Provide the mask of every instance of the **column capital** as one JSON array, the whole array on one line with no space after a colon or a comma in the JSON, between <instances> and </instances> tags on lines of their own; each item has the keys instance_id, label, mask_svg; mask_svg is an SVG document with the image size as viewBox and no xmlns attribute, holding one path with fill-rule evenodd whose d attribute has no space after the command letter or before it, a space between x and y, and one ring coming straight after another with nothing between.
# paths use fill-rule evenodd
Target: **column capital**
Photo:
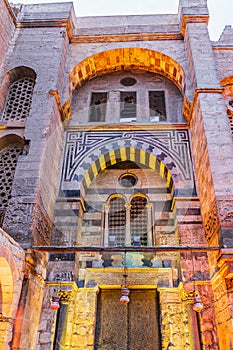
<instances>
[{"instance_id":1,"label":"column capital","mask_svg":"<svg viewBox=\"0 0 233 350\"><path fill-rule=\"evenodd\" d=\"M191 291L183 291L182 300L183 301L185 305L190 305L194 303L194 299L192 299L196 296L196 292L193 290Z\"/></svg>"},{"instance_id":2,"label":"column capital","mask_svg":"<svg viewBox=\"0 0 233 350\"><path fill-rule=\"evenodd\" d=\"M62 303L69 303L73 298L73 291L63 290L59 290L58 293L58 295Z\"/></svg>"},{"instance_id":3,"label":"column capital","mask_svg":"<svg viewBox=\"0 0 233 350\"><path fill-rule=\"evenodd\" d=\"M110 205L108 204L104 204L104 209L105 213L108 213L110 209Z\"/></svg>"},{"instance_id":4,"label":"column capital","mask_svg":"<svg viewBox=\"0 0 233 350\"><path fill-rule=\"evenodd\" d=\"M127 211L131 209L132 205L130 204L125 204L125 208Z\"/></svg>"}]
</instances>

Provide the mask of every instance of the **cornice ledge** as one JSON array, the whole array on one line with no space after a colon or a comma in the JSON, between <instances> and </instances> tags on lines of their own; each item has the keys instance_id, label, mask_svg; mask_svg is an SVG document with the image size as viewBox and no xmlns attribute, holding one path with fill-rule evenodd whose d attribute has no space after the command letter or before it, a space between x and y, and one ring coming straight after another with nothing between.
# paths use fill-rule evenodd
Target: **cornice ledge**
<instances>
[{"instance_id":1,"label":"cornice ledge","mask_svg":"<svg viewBox=\"0 0 233 350\"><path fill-rule=\"evenodd\" d=\"M180 31L183 36L184 37L186 33L187 24L194 23L206 23L204 24L208 25L209 19L209 15L207 14L205 15L183 15L182 18L180 29Z\"/></svg>"}]
</instances>

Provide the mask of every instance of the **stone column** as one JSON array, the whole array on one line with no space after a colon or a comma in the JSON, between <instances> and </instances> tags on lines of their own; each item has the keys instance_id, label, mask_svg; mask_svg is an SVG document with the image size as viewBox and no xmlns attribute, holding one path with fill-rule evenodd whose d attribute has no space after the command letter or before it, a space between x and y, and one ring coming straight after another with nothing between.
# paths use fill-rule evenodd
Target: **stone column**
<instances>
[{"instance_id":1,"label":"stone column","mask_svg":"<svg viewBox=\"0 0 233 350\"><path fill-rule=\"evenodd\" d=\"M185 306L187 311L189 323L190 344L191 346L190 348L194 350L201 350L200 336L199 331L198 321L198 317L197 313L193 310L193 305L195 293L194 291L184 291L183 300Z\"/></svg>"},{"instance_id":2,"label":"stone column","mask_svg":"<svg viewBox=\"0 0 233 350\"><path fill-rule=\"evenodd\" d=\"M212 281L214 295L216 319L218 328L220 350L231 350L233 347L233 310L232 306L233 302L233 288L232 277L233 265L232 261L227 261L223 262L224 258L220 260L221 265L218 271L213 278Z\"/></svg>"},{"instance_id":3,"label":"stone column","mask_svg":"<svg viewBox=\"0 0 233 350\"><path fill-rule=\"evenodd\" d=\"M75 350L93 350L94 346L95 334L96 316L97 300L98 287L93 288L83 288L78 290L76 297L74 313L75 316L73 320L73 331L71 337L70 346Z\"/></svg>"},{"instance_id":4,"label":"stone column","mask_svg":"<svg viewBox=\"0 0 233 350\"><path fill-rule=\"evenodd\" d=\"M160 288L159 291L160 306L161 314L161 324L162 346L162 350L173 349L192 349L190 342L190 336L187 330L188 316L185 310L181 301L181 291L177 289L172 289Z\"/></svg>"},{"instance_id":5,"label":"stone column","mask_svg":"<svg viewBox=\"0 0 233 350\"><path fill-rule=\"evenodd\" d=\"M108 93L108 97L106 113L106 122L109 123L118 123L120 118L120 91L116 90L113 90Z\"/></svg>"},{"instance_id":6,"label":"stone column","mask_svg":"<svg viewBox=\"0 0 233 350\"><path fill-rule=\"evenodd\" d=\"M58 310L56 326L54 341L54 350L60 350L69 349L70 345L70 336L72 333L72 321L70 325L68 322L68 314L69 304L73 298L73 292L69 290L59 290L58 295L60 298L60 309Z\"/></svg>"},{"instance_id":7,"label":"stone column","mask_svg":"<svg viewBox=\"0 0 233 350\"><path fill-rule=\"evenodd\" d=\"M108 246L109 244L109 215L110 205L106 204L104 206L104 227L103 244L104 246Z\"/></svg>"},{"instance_id":8,"label":"stone column","mask_svg":"<svg viewBox=\"0 0 233 350\"><path fill-rule=\"evenodd\" d=\"M132 238L131 235L131 231L130 216L131 204L125 204L126 214L126 224L125 241L125 245L127 246L131 246L131 242Z\"/></svg>"},{"instance_id":9,"label":"stone column","mask_svg":"<svg viewBox=\"0 0 233 350\"><path fill-rule=\"evenodd\" d=\"M149 246L153 246L154 242L153 244L153 236L152 227L153 223L152 218L152 204L150 203L146 205L147 213L147 245Z\"/></svg>"}]
</instances>

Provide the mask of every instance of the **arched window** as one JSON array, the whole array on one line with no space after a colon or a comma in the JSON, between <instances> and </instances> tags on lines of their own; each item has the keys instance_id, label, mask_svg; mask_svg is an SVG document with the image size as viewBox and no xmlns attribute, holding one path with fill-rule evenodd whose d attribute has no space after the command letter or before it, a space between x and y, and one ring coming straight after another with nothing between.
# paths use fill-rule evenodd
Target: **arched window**
<instances>
[{"instance_id":1,"label":"arched window","mask_svg":"<svg viewBox=\"0 0 233 350\"><path fill-rule=\"evenodd\" d=\"M7 98L5 104L2 117L2 121L25 121L29 114L31 107L32 98L33 90L35 82L33 78L23 78L16 81L10 85Z\"/></svg>"},{"instance_id":2,"label":"arched window","mask_svg":"<svg viewBox=\"0 0 233 350\"><path fill-rule=\"evenodd\" d=\"M0 151L0 226L2 226L3 221L6 208L7 208L8 202L11 197L11 193L12 185L16 168L18 157L21 153L23 148L22 144L18 143L14 143L6 146Z\"/></svg>"},{"instance_id":3,"label":"arched window","mask_svg":"<svg viewBox=\"0 0 233 350\"><path fill-rule=\"evenodd\" d=\"M126 203L125 198L119 195L113 195L105 206L105 212L104 237L103 242L105 246L128 246L132 245L137 246L149 246L153 245L153 231L152 208L152 204L148 203L147 197L141 194L139 194L134 196L130 203Z\"/></svg>"},{"instance_id":4,"label":"arched window","mask_svg":"<svg viewBox=\"0 0 233 350\"><path fill-rule=\"evenodd\" d=\"M148 219L148 211L146 206L147 204L147 198L140 196L135 196L131 201L130 218L130 222L131 234L132 244L138 246L142 245L145 246L147 245Z\"/></svg>"},{"instance_id":5,"label":"arched window","mask_svg":"<svg viewBox=\"0 0 233 350\"><path fill-rule=\"evenodd\" d=\"M124 246L125 244L126 223L126 219L125 200L121 197L117 197L110 198L109 205L108 221L109 231L108 239L109 243L109 246Z\"/></svg>"},{"instance_id":6,"label":"arched window","mask_svg":"<svg viewBox=\"0 0 233 350\"><path fill-rule=\"evenodd\" d=\"M0 107L2 110L1 120L5 122L13 122L15 121L20 122L24 122L28 116L31 108L32 98L36 77L36 73L32 69L27 67L21 66L22 67L17 67L8 72L3 80L3 84L1 90L1 94Z\"/></svg>"}]
</instances>

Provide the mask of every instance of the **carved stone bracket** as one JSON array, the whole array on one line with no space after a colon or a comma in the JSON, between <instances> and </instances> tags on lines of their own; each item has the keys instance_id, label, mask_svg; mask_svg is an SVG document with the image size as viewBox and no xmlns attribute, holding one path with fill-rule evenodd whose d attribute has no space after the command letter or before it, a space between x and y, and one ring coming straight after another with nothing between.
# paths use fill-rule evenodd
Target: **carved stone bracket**
<instances>
[{"instance_id":1,"label":"carved stone bracket","mask_svg":"<svg viewBox=\"0 0 233 350\"><path fill-rule=\"evenodd\" d=\"M194 303L194 298L197 294L196 291L192 290L193 291L183 291L182 300L183 301L185 305L190 305Z\"/></svg>"},{"instance_id":2,"label":"carved stone bracket","mask_svg":"<svg viewBox=\"0 0 233 350\"><path fill-rule=\"evenodd\" d=\"M58 295L59 297L61 302L64 303L68 303L72 300L74 295L73 291L61 290L58 291Z\"/></svg>"}]
</instances>

